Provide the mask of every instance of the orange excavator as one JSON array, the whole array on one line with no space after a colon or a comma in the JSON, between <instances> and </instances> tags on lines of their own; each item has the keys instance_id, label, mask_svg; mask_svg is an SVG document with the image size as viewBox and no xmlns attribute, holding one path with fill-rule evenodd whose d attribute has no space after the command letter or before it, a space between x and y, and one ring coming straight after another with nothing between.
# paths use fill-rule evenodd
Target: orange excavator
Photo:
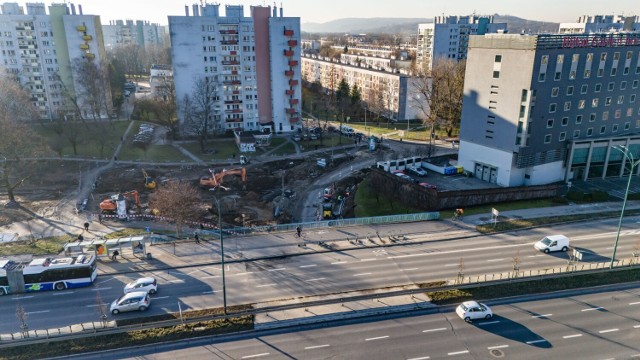
<instances>
[{"instance_id":1,"label":"orange excavator","mask_svg":"<svg viewBox=\"0 0 640 360\"><path fill-rule=\"evenodd\" d=\"M219 187L223 188L225 190L229 189L221 185L225 176L230 175L240 175L243 183L243 189L247 188L246 187L246 182L247 176L245 167L241 168L231 169L228 170L224 169L219 173L215 173L214 170L210 169L211 176L207 177L201 177L199 183L200 187L204 188L215 189Z\"/></svg>"},{"instance_id":2,"label":"orange excavator","mask_svg":"<svg viewBox=\"0 0 640 360\"><path fill-rule=\"evenodd\" d=\"M116 213L120 217L127 217L127 200L133 200L137 209L140 210L139 195L137 190L131 191L113 195L109 198L102 201L99 206L103 213L110 213L108 214Z\"/></svg>"}]
</instances>

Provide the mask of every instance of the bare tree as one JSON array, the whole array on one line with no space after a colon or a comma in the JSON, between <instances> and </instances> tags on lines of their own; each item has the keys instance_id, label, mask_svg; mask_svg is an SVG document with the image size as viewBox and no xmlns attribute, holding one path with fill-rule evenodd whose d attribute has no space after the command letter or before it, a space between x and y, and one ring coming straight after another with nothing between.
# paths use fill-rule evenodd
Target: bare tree
<instances>
[{"instance_id":1,"label":"bare tree","mask_svg":"<svg viewBox=\"0 0 640 360\"><path fill-rule=\"evenodd\" d=\"M22 305L18 304L16 307L16 317L19 323L20 328L21 332L23 338L28 338L29 336L28 323L27 324L28 315L22 306Z\"/></svg>"},{"instance_id":2,"label":"bare tree","mask_svg":"<svg viewBox=\"0 0 640 360\"><path fill-rule=\"evenodd\" d=\"M200 145L203 152L205 151L205 144L208 139L209 133L216 130L221 131L223 128L220 123L215 124L214 117L214 107L217 90L217 81L207 77L195 79L193 86L193 90L190 97L184 100L189 100L190 104L183 102L184 111L189 111L190 128L192 132L198 135ZM188 118L185 115L185 120Z\"/></svg>"},{"instance_id":3,"label":"bare tree","mask_svg":"<svg viewBox=\"0 0 640 360\"><path fill-rule=\"evenodd\" d=\"M100 119L104 116L109 117L112 112L111 96L107 71L100 63L87 59L77 58L72 61L72 68L75 75L76 73L76 81L79 86L78 92L80 95L80 103L83 108L88 108L94 120Z\"/></svg>"},{"instance_id":4,"label":"bare tree","mask_svg":"<svg viewBox=\"0 0 640 360\"><path fill-rule=\"evenodd\" d=\"M154 192L150 198L150 207L158 210L161 215L175 220L176 232L179 236L186 221L196 218L198 214L197 209L197 205L200 201L200 195L198 189L191 184L185 182L173 181L165 184Z\"/></svg>"},{"instance_id":5,"label":"bare tree","mask_svg":"<svg viewBox=\"0 0 640 360\"><path fill-rule=\"evenodd\" d=\"M108 316L107 315L107 307L106 305L102 299L99 292L96 292L96 309L103 327L106 327L107 323Z\"/></svg>"},{"instance_id":6,"label":"bare tree","mask_svg":"<svg viewBox=\"0 0 640 360\"><path fill-rule=\"evenodd\" d=\"M176 97L174 84L171 78L163 78L161 84L156 87L156 93L154 99L157 105L156 108L156 114L159 124L167 128L172 136L177 134L179 124L177 118Z\"/></svg>"}]
</instances>

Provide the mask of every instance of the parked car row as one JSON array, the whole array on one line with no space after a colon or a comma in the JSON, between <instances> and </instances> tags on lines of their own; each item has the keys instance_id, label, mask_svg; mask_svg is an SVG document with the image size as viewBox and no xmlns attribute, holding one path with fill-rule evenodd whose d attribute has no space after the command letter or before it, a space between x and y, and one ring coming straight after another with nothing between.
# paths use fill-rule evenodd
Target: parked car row
<instances>
[{"instance_id":1,"label":"parked car row","mask_svg":"<svg viewBox=\"0 0 640 360\"><path fill-rule=\"evenodd\" d=\"M155 126L148 124L141 124L138 133L134 136L133 141L134 143L149 144L153 138L153 133L155 129Z\"/></svg>"}]
</instances>

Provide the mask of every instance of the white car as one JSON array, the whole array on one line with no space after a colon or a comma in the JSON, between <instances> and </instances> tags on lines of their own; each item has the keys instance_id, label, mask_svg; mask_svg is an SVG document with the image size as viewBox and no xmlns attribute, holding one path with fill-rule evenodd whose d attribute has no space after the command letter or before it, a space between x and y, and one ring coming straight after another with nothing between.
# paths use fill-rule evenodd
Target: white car
<instances>
[{"instance_id":1,"label":"white car","mask_svg":"<svg viewBox=\"0 0 640 360\"><path fill-rule=\"evenodd\" d=\"M142 311L146 311L150 305L150 298L148 293L143 291L137 291L128 293L122 296L113 302L110 307L110 311L113 315L117 315L121 312L133 311L137 310Z\"/></svg>"},{"instance_id":2,"label":"white car","mask_svg":"<svg viewBox=\"0 0 640 360\"><path fill-rule=\"evenodd\" d=\"M154 294L157 293L157 282L155 278L151 277L145 277L136 280L126 285L124 289L125 294L133 292L138 292L142 291L147 292L150 294Z\"/></svg>"},{"instance_id":3,"label":"white car","mask_svg":"<svg viewBox=\"0 0 640 360\"><path fill-rule=\"evenodd\" d=\"M456 312L459 317L467 322L474 320L481 319L490 319L493 315L492 311L487 305L473 301L462 302L456 309Z\"/></svg>"},{"instance_id":4,"label":"white car","mask_svg":"<svg viewBox=\"0 0 640 360\"><path fill-rule=\"evenodd\" d=\"M411 166L407 168L407 170L408 172L418 176L423 177L427 175L427 172L421 168L413 166Z\"/></svg>"}]
</instances>

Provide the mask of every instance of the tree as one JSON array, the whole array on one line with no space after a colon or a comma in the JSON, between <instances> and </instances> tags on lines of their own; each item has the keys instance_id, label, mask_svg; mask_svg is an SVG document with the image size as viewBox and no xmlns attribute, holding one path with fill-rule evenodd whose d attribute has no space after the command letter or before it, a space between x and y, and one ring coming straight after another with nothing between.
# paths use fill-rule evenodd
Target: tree
<instances>
[{"instance_id":1,"label":"tree","mask_svg":"<svg viewBox=\"0 0 640 360\"><path fill-rule=\"evenodd\" d=\"M189 120L188 125L193 133L197 134L202 152L205 152L205 145L211 130L225 131L218 120L218 124L214 124L214 109L215 99L217 95L217 82L211 80L207 77L199 78L194 81L192 93L183 100L183 115L185 115L185 124Z\"/></svg>"},{"instance_id":2,"label":"tree","mask_svg":"<svg viewBox=\"0 0 640 360\"><path fill-rule=\"evenodd\" d=\"M177 117L177 113L175 89L172 79L168 78L163 78L162 83L156 86L156 93L154 99L157 105L155 113L159 124L167 128L172 137L178 133L178 127L179 125Z\"/></svg>"},{"instance_id":3,"label":"tree","mask_svg":"<svg viewBox=\"0 0 640 360\"><path fill-rule=\"evenodd\" d=\"M150 207L158 210L162 216L170 218L174 220L176 228L176 234L179 236L185 223L189 220L195 219L198 215L197 205L200 203L200 195L197 188L190 183L177 181L172 181L164 184L156 190L150 197Z\"/></svg>"},{"instance_id":4,"label":"tree","mask_svg":"<svg viewBox=\"0 0 640 360\"><path fill-rule=\"evenodd\" d=\"M73 71L76 76L76 82L78 86L77 92L80 98L78 99L85 114L87 107L90 111L90 115L96 120L105 117L110 117L112 110L111 93L109 89L109 79L106 66L95 61L81 58L75 58L72 63L72 67Z\"/></svg>"},{"instance_id":5,"label":"tree","mask_svg":"<svg viewBox=\"0 0 640 360\"><path fill-rule=\"evenodd\" d=\"M1 164L0 173L0 187L5 189L10 203L16 203L15 190L31 177L34 167L29 165L27 158L33 157L45 153L44 142L26 123L38 118L37 110L33 107L29 94L21 88L17 82L9 78L0 76L0 160Z\"/></svg>"}]
</instances>

